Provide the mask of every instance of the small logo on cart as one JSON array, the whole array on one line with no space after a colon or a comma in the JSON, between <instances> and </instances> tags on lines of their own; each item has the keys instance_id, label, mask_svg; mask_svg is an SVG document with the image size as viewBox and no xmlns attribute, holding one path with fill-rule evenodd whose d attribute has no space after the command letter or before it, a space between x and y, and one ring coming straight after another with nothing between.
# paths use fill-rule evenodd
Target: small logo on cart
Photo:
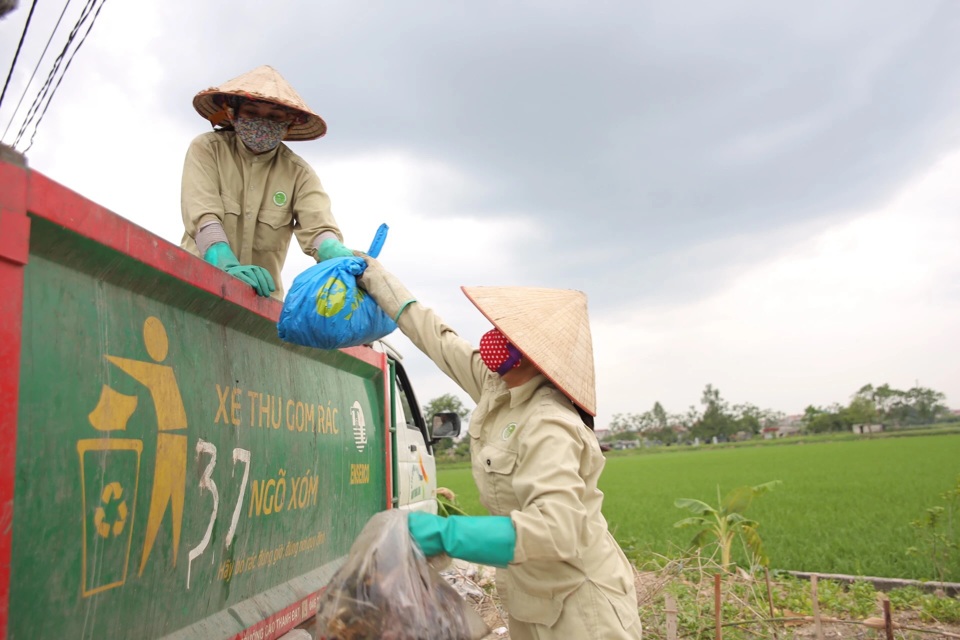
<instances>
[{"instance_id":1,"label":"small logo on cart","mask_svg":"<svg viewBox=\"0 0 960 640\"><path fill-rule=\"evenodd\" d=\"M364 414L359 401L355 401L350 409L355 445L358 451L362 453L367 443L367 439Z\"/></svg>"}]
</instances>

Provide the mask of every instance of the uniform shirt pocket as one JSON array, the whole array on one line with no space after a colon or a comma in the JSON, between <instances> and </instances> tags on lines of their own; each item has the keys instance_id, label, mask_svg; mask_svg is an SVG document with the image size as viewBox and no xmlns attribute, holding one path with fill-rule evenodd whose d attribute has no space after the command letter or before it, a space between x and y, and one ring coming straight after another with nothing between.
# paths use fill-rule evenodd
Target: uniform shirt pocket
<instances>
[{"instance_id":1,"label":"uniform shirt pocket","mask_svg":"<svg viewBox=\"0 0 960 640\"><path fill-rule=\"evenodd\" d=\"M490 445L481 448L480 453L480 458L483 464L485 471L490 474L510 475L514 470L517 463L517 452L503 449Z\"/></svg>"},{"instance_id":2,"label":"uniform shirt pocket","mask_svg":"<svg viewBox=\"0 0 960 640\"><path fill-rule=\"evenodd\" d=\"M512 484L513 474L517 466L517 452L490 445L485 445L479 451L479 462L485 472L481 476L481 500L493 515L507 515L512 511L521 508Z\"/></svg>"},{"instance_id":3,"label":"uniform shirt pocket","mask_svg":"<svg viewBox=\"0 0 960 640\"><path fill-rule=\"evenodd\" d=\"M238 201L225 194L221 193L221 199L224 213L222 221L222 225L227 237L232 242L238 237L238 223L241 213L241 207Z\"/></svg>"},{"instance_id":4,"label":"uniform shirt pocket","mask_svg":"<svg viewBox=\"0 0 960 640\"><path fill-rule=\"evenodd\" d=\"M221 193L220 195L224 212L229 213L236 216L240 215L241 209L239 201L224 193Z\"/></svg>"},{"instance_id":5,"label":"uniform shirt pocket","mask_svg":"<svg viewBox=\"0 0 960 640\"><path fill-rule=\"evenodd\" d=\"M254 250L273 251L286 249L292 234L293 226L292 214L288 209L269 208L261 209L258 215L256 232L254 238Z\"/></svg>"}]
</instances>

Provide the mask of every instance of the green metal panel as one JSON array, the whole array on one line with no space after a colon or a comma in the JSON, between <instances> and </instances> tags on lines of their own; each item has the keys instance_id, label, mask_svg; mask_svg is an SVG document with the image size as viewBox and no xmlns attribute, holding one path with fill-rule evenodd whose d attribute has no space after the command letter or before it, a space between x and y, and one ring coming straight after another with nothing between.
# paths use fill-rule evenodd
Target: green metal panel
<instances>
[{"instance_id":1,"label":"green metal panel","mask_svg":"<svg viewBox=\"0 0 960 640\"><path fill-rule=\"evenodd\" d=\"M280 343L272 322L42 220L33 219L30 261L26 270L15 493L9 638L153 638L188 627L205 628L204 637L227 637L290 604L291 592L302 597L321 586L318 568L336 565L368 518L385 506L383 371L344 353L304 349Z\"/></svg>"}]
</instances>

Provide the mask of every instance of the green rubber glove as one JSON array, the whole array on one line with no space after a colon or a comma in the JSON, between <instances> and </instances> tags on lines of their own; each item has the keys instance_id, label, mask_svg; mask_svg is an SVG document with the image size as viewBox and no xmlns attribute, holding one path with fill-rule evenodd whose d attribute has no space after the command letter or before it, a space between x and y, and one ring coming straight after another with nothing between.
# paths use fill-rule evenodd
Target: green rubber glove
<instances>
[{"instance_id":1,"label":"green rubber glove","mask_svg":"<svg viewBox=\"0 0 960 640\"><path fill-rule=\"evenodd\" d=\"M318 262L340 257L352 257L355 253L343 245L340 241L335 238L327 238L321 242L317 250Z\"/></svg>"},{"instance_id":2,"label":"green rubber glove","mask_svg":"<svg viewBox=\"0 0 960 640\"><path fill-rule=\"evenodd\" d=\"M273 278L265 268L255 265L241 265L239 261L227 243L223 242L217 242L209 247L204 256L204 260L231 275L250 285L261 296L266 297L276 290Z\"/></svg>"},{"instance_id":3,"label":"green rubber glove","mask_svg":"<svg viewBox=\"0 0 960 640\"><path fill-rule=\"evenodd\" d=\"M427 557L446 553L451 557L498 567L505 567L513 560L516 536L512 520L507 516L456 516L442 517L422 512L411 512L408 517L408 527L410 534Z\"/></svg>"}]
</instances>

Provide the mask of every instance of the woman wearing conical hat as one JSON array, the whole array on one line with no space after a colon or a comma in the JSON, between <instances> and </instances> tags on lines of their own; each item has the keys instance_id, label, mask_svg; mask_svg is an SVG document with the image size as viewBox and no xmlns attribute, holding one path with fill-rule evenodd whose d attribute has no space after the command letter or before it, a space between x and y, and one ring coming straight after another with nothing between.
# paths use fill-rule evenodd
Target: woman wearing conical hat
<instances>
[{"instance_id":1,"label":"woman wearing conical hat","mask_svg":"<svg viewBox=\"0 0 960 640\"><path fill-rule=\"evenodd\" d=\"M409 531L427 556L441 554L499 567L495 583L509 614L511 640L589 640L640 639L641 633L632 566L610 533L601 510L603 495L596 485L605 461L590 425L596 412L593 354L585 294L577 291L515 287L463 287L465 295L495 327L480 339L479 349L460 337L431 310L418 302L401 283L375 260L366 256L367 266L360 283L407 336L477 403L469 427L472 468L482 503L492 515L444 518L419 512L409 514Z\"/></svg>"},{"instance_id":2,"label":"woman wearing conical hat","mask_svg":"<svg viewBox=\"0 0 960 640\"><path fill-rule=\"evenodd\" d=\"M192 101L196 110L216 128L195 138L187 151L182 178L181 205L185 232L180 246L252 286L259 295L283 298L280 274L292 235L296 235L303 252L319 260L352 254L342 243L342 235L331 212L329 199L313 169L281 141L288 140L312 140L325 135L326 125L274 68L264 65L216 87L199 92Z\"/></svg>"}]
</instances>

